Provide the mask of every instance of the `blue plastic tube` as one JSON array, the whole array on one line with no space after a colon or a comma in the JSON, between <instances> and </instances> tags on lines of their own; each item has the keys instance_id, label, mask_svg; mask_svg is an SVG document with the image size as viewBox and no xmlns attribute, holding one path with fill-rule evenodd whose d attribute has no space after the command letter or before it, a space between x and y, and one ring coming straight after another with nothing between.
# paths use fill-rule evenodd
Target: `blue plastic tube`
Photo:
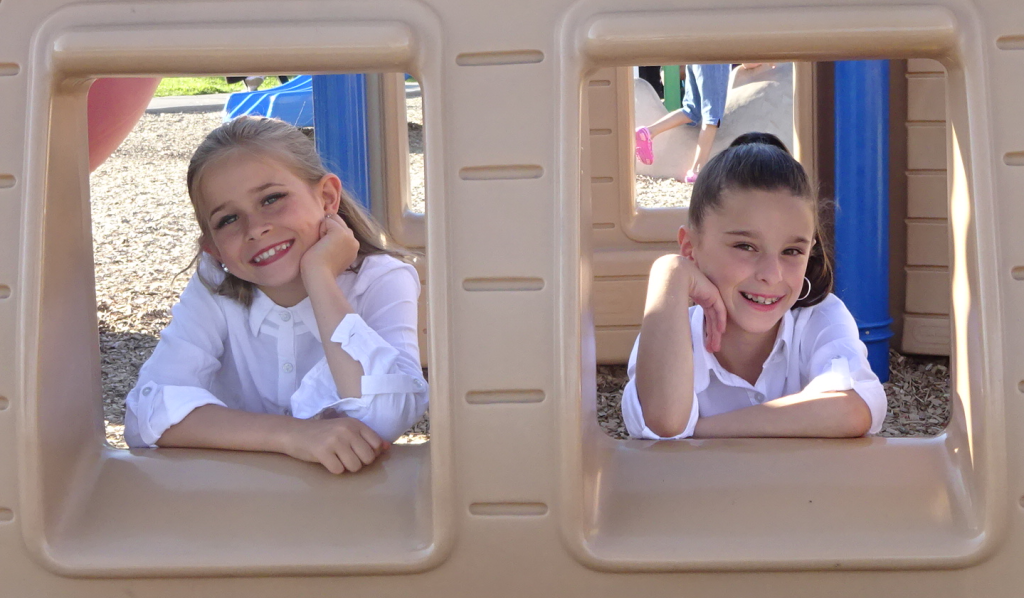
<instances>
[{"instance_id":1,"label":"blue plastic tube","mask_svg":"<svg viewBox=\"0 0 1024 598\"><path fill-rule=\"evenodd\" d=\"M861 338L867 346L872 369L884 383L889 377L888 354L889 340L893 335L889 310L889 194L888 151L889 105L889 66L887 61L846 61L835 63L835 227L836 291L849 308L857 322Z\"/></svg>"},{"instance_id":2,"label":"blue plastic tube","mask_svg":"<svg viewBox=\"0 0 1024 598\"><path fill-rule=\"evenodd\" d=\"M356 200L369 210L370 198L370 178L368 157L366 91L365 74L345 75L326 75L313 77L313 93L314 127L317 149L326 167L340 177L345 188Z\"/></svg>"}]
</instances>

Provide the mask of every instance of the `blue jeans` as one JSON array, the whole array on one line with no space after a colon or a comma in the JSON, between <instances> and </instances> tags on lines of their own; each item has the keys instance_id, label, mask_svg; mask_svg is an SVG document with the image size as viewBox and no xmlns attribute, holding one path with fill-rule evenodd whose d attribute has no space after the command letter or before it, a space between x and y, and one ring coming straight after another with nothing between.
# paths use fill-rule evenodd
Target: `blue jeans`
<instances>
[{"instance_id":1,"label":"blue jeans","mask_svg":"<svg viewBox=\"0 0 1024 598\"><path fill-rule=\"evenodd\" d=\"M686 68L686 80L685 93L681 110L692 122L693 126L701 124L720 126L726 104L731 68L731 64L688 64Z\"/></svg>"}]
</instances>

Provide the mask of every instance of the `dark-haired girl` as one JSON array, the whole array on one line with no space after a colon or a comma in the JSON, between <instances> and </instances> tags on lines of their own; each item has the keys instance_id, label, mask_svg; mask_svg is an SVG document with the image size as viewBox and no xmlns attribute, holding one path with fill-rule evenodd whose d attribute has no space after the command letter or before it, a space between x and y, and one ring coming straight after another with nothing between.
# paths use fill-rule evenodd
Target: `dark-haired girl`
<instances>
[{"instance_id":1,"label":"dark-haired girl","mask_svg":"<svg viewBox=\"0 0 1024 598\"><path fill-rule=\"evenodd\" d=\"M628 364L629 380L621 402L624 419L631 436L654 439L696 437L855 437L879 431L885 415L887 401L882 386L870 368L854 319L842 301L832 294L832 269L821 231L820 206L803 169L774 135L746 134L704 166L694 186L687 225L679 230L680 254L663 256L652 265L643 322Z\"/></svg>"}]
</instances>

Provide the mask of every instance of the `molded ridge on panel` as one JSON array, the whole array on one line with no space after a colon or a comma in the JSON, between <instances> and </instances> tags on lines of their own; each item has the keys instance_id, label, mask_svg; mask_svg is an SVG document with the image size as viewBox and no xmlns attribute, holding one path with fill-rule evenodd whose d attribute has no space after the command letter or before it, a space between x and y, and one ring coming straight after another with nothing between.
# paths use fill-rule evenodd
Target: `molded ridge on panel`
<instances>
[{"instance_id":1,"label":"molded ridge on panel","mask_svg":"<svg viewBox=\"0 0 1024 598\"><path fill-rule=\"evenodd\" d=\"M543 52L536 50L514 50L512 51L502 51L463 53L456 56L456 63L460 66L490 66L524 64L533 64L542 62L544 58Z\"/></svg>"}]
</instances>

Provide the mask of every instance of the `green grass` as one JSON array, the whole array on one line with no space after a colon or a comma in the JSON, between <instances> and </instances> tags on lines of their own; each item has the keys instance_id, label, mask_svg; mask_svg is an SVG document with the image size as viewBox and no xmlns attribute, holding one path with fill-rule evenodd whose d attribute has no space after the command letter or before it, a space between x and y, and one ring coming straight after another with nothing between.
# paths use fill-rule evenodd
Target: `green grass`
<instances>
[{"instance_id":1,"label":"green grass","mask_svg":"<svg viewBox=\"0 0 1024 598\"><path fill-rule=\"evenodd\" d=\"M155 97L176 96L184 96L223 93L231 93L247 90L245 85L242 81L229 86L223 77L187 77L185 78L163 78L155 93ZM268 89L280 85L279 81L276 76L268 76L259 89Z\"/></svg>"}]
</instances>

